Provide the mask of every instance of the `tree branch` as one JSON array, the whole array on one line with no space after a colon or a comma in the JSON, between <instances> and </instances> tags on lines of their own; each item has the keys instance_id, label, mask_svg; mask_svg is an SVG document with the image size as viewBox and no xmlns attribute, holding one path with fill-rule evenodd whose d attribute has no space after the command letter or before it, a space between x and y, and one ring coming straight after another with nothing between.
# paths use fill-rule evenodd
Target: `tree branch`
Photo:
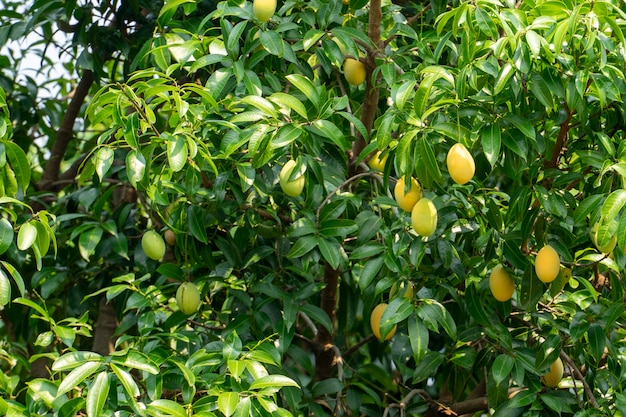
<instances>
[{"instance_id":1,"label":"tree branch","mask_svg":"<svg viewBox=\"0 0 626 417\"><path fill-rule=\"evenodd\" d=\"M45 167L41 178L36 187L41 190L48 190L55 181L59 179L60 171L60 167L69 144L74 137L73 130L76 119L94 81L93 72L90 70L85 70L76 88L60 126L56 133L56 137L51 151L51 155Z\"/></svg>"},{"instance_id":2,"label":"tree branch","mask_svg":"<svg viewBox=\"0 0 626 417\"><path fill-rule=\"evenodd\" d=\"M315 375L315 379L319 381L326 379L331 378L333 373L333 365L335 361L335 353L332 347L334 344L334 336L332 332L320 325L317 333L316 342L323 348L316 354ZM325 286L321 293L321 298L320 307L325 311L329 318L331 323L335 323L336 313L337 296L339 277L339 269L333 269L326 261L324 264L324 278Z\"/></svg>"},{"instance_id":3,"label":"tree branch","mask_svg":"<svg viewBox=\"0 0 626 417\"><path fill-rule=\"evenodd\" d=\"M380 28L382 16L382 11L381 0L371 0L370 5L368 35L375 48L374 50L368 52L367 56L364 61L366 69L366 78L365 97L362 109L361 119L368 133L371 134L378 106L379 94L378 83L377 81L380 75L377 75L376 80L371 80L376 67L375 58L378 51L382 49L383 45ZM358 166L356 162L360 154L366 145L365 139L359 132L350 152L350 158L348 170L350 177L356 172Z\"/></svg>"},{"instance_id":4,"label":"tree branch","mask_svg":"<svg viewBox=\"0 0 626 417\"><path fill-rule=\"evenodd\" d=\"M562 350L560 356L562 360L564 360L571 369L575 377L580 380L583 386L584 391L588 399L592 406L596 409L600 409L599 405L590 387L586 381L580 370L576 365L572 359Z\"/></svg>"}]
</instances>

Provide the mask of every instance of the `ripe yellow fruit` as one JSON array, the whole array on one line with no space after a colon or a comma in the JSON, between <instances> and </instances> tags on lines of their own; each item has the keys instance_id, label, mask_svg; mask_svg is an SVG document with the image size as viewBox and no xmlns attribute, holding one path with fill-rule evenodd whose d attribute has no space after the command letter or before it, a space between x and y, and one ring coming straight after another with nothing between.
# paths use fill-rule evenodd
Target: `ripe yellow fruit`
<instances>
[{"instance_id":1,"label":"ripe yellow fruit","mask_svg":"<svg viewBox=\"0 0 626 417\"><path fill-rule=\"evenodd\" d=\"M199 307L201 302L200 297L200 293L197 287L193 283L189 282L185 282L178 287L176 294L176 299L177 305L180 311L187 315L191 315L197 311Z\"/></svg>"},{"instance_id":2,"label":"ripe yellow fruit","mask_svg":"<svg viewBox=\"0 0 626 417\"><path fill-rule=\"evenodd\" d=\"M344 63L344 75L349 84L355 85L359 85L366 81L366 71L364 63L358 60L351 58L347 58Z\"/></svg>"},{"instance_id":3,"label":"ripe yellow fruit","mask_svg":"<svg viewBox=\"0 0 626 417\"><path fill-rule=\"evenodd\" d=\"M376 306L373 310L371 314L370 321L372 331L379 341L383 340L381 336L380 329L380 324L381 318L384 312L387 307L387 303L381 303ZM395 333L397 329L397 325L394 326L387 336L386 336L384 340L389 340Z\"/></svg>"},{"instance_id":4,"label":"ripe yellow fruit","mask_svg":"<svg viewBox=\"0 0 626 417\"><path fill-rule=\"evenodd\" d=\"M427 237L433 234L436 230L438 218L437 210L433 202L427 198L421 198L415 205L412 210L411 215L412 227L421 236Z\"/></svg>"},{"instance_id":5,"label":"ripe yellow fruit","mask_svg":"<svg viewBox=\"0 0 626 417\"><path fill-rule=\"evenodd\" d=\"M601 246L598 245L598 234L599 222L597 222L591 227L590 235L592 242L601 253L607 254L612 253L617 243L617 236L615 233L606 244L607 245Z\"/></svg>"},{"instance_id":6,"label":"ripe yellow fruit","mask_svg":"<svg viewBox=\"0 0 626 417\"><path fill-rule=\"evenodd\" d=\"M515 288L515 284L513 279L508 272L500 263L492 269L489 280L490 289L495 299L501 302L506 302L512 297Z\"/></svg>"},{"instance_id":7,"label":"ripe yellow fruit","mask_svg":"<svg viewBox=\"0 0 626 417\"><path fill-rule=\"evenodd\" d=\"M382 152L378 151L368 160L367 164L370 168L380 172L383 172L385 167L388 156L388 154L383 157L382 160L380 157Z\"/></svg>"},{"instance_id":8,"label":"ripe yellow fruit","mask_svg":"<svg viewBox=\"0 0 626 417\"><path fill-rule=\"evenodd\" d=\"M551 365L548 373L544 375L543 379L546 386L553 387L557 387L562 379L564 371L564 366L560 357Z\"/></svg>"},{"instance_id":9,"label":"ripe yellow fruit","mask_svg":"<svg viewBox=\"0 0 626 417\"><path fill-rule=\"evenodd\" d=\"M258 21L262 23L266 22L272 17L275 12L277 4L277 0L253 0L253 12Z\"/></svg>"},{"instance_id":10,"label":"ripe yellow fruit","mask_svg":"<svg viewBox=\"0 0 626 417\"><path fill-rule=\"evenodd\" d=\"M411 186L408 192L405 193L405 181L403 176L397 182L394 189L394 195L396 200L398 204L403 210L407 212L411 212L416 203L422 198L422 191L421 187L419 183L415 178L411 178Z\"/></svg>"},{"instance_id":11,"label":"ripe yellow fruit","mask_svg":"<svg viewBox=\"0 0 626 417\"><path fill-rule=\"evenodd\" d=\"M305 184L305 178L304 174L299 176L292 180L289 179L296 165L296 160L288 160L282 168L280 172L279 177L280 186L284 193L290 196L295 197L299 196L302 192Z\"/></svg>"},{"instance_id":12,"label":"ripe yellow fruit","mask_svg":"<svg viewBox=\"0 0 626 417\"><path fill-rule=\"evenodd\" d=\"M175 246L176 244L177 239L176 235L171 229L167 229L164 233L164 237L166 242L171 246Z\"/></svg>"},{"instance_id":13,"label":"ripe yellow fruit","mask_svg":"<svg viewBox=\"0 0 626 417\"><path fill-rule=\"evenodd\" d=\"M404 297L408 299L412 299L414 294L414 287L412 283L406 281L402 281L399 285L396 283L393 284L390 290L390 298L394 298L398 293Z\"/></svg>"},{"instance_id":14,"label":"ripe yellow fruit","mask_svg":"<svg viewBox=\"0 0 626 417\"><path fill-rule=\"evenodd\" d=\"M447 155L446 160L448 171L453 181L459 184L465 184L473 178L475 171L475 163L471 154L464 145L460 143L457 143L451 147Z\"/></svg>"},{"instance_id":15,"label":"ripe yellow fruit","mask_svg":"<svg viewBox=\"0 0 626 417\"><path fill-rule=\"evenodd\" d=\"M160 234L153 230L145 232L142 238L141 244L143 250L148 257L154 260L160 261L163 257L165 253L166 248L165 243L163 239Z\"/></svg>"},{"instance_id":16,"label":"ripe yellow fruit","mask_svg":"<svg viewBox=\"0 0 626 417\"><path fill-rule=\"evenodd\" d=\"M535 260L535 270L538 278L545 283L550 283L557 277L560 271L560 259L558 254L552 246L546 245L539 250Z\"/></svg>"}]
</instances>

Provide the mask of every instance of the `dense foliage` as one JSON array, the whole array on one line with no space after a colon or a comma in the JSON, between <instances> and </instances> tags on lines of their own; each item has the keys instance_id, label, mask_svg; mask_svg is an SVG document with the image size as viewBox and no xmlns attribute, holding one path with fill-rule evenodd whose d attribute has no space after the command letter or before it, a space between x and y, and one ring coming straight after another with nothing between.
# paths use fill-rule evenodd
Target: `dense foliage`
<instances>
[{"instance_id":1,"label":"dense foliage","mask_svg":"<svg viewBox=\"0 0 626 417\"><path fill-rule=\"evenodd\" d=\"M156 0L98 1L39 0L27 3L4 1L0 17L0 45L14 45L0 56L0 341L0 412L10 416L228 416L380 415L617 416L626 413L625 377L626 157L625 125L626 5L620 0L497 0L405 2L318 0L281 2L267 23L255 17L251 1ZM397 181L409 183L416 178L431 205L416 215L402 209L395 197ZM461 181L446 162L450 148L463 143L474 161L475 175ZM549 244L559 256L558 277L547 284L536 254ZM365 84L344 77L345 58L359 59L365 67ZM14 44L38 58L38 74L20 72L24 59ZM148 230L168 237L164 257L158 236L141 245ZM514 296L491 288L513 277ZM561 360L564 379L543 376ZM59 61L65 67L62 76L50 69ZM385 160L381 170L369 159ZM49 57L56 44L60 59Z\"/></svg>"}]
</instances>

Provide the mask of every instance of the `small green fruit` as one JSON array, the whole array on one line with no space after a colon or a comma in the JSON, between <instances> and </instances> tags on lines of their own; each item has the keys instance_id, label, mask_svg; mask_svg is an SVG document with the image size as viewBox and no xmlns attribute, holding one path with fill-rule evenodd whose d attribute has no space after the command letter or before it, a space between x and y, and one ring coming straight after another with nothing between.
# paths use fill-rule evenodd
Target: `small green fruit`
<instances>
[{"instance_id":1,"label":"small green fruit","mask_svg":"<svg viewBox=\"0 0 626 417\"><path fill-rule=\"evenodd\" d=\"M256 18L262 23L266 22L272 17L275 12L277 4L276 0L253 0L253 12Z\"/></svg>"},{"instance_id":2,"label":"small green fruit","mask_svg":"<svg viewBox=\"0 0 626 417\"><path fill-rule=\"evenodd\" d=\"M280 172L279 177L280 186L284 193L291 197L295 197L299 196L302 192L304 188L305 182L305 178L304 174L297 177L291 180L290 179L293 171L296 166L296 160L288 160L282 168Z\"/></svg>"},{"instance_id":3,"label":"small green fruit","mask_svg":"<svg viewBox=\"0 0 626 417\"><path fill-rule=\"evenodd\" d=\"M176 293L176 300L178 307L180 311L187 315L191 315L197 311L201 303L199 290L193 283L189 282L185 282L180 285Z\"/></svg>"},{"instance_id":4,"label":"small green fruit","mask_svg":"<svg viewBox=\"0 0 626 417\"><path fill-rule=\"evenodd\" d=\"M148 257L154 260L160 261L163 257L165 253L166 248L165 243L163 239L160 234L153 230L150 230L145 233L142 238L141 244L143 250Z\"/></svg>"}]
</instances>

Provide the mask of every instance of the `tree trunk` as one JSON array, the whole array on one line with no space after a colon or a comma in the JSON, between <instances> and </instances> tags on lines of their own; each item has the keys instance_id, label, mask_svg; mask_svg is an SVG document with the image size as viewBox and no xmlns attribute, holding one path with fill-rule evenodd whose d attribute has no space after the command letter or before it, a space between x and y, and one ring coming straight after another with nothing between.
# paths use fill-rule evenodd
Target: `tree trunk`
<instances>
[{"instance_id":1,"label":"tree trunk","mask_svg":"<svg viewBox=\"0 0 626 417\"><path fill-rule=\"evenodd\" d=\"M317 343L320 349L316 354L315 380L319 381L333 377L333 367L335 358L335 354L332 348L334 344L334 334L324 327L325 326L318 326ZM321 294L321 303L320 307L327 313L331 323L335 323L339 274L339 270L335 270L327 263L325 263L324 270L324 274L325 286Z\"/></svg>"},{"instance_id":2,"label":"tree trunk","mask_svg":"<svg viewBox=\"0 0 626 417\"><path fill-rule=\"evenodd\" d=\"M95 326L92 350L104 356L108 355L115 350L114 347L114 334L119 324L113 302L107 303L104 297L99 304L99 313L97 322Z\"/></svg>"}]
</instances>

